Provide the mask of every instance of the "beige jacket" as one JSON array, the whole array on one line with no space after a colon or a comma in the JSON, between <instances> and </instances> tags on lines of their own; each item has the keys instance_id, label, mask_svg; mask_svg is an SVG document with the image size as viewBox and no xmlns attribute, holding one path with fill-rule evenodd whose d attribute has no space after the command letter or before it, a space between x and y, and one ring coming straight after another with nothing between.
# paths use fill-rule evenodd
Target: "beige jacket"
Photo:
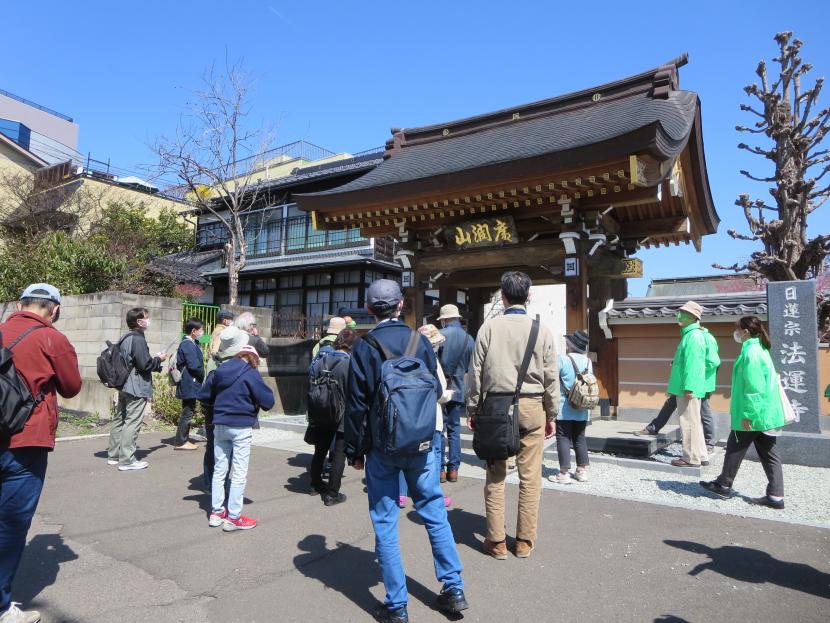
<instances>
[{"instance_id":1,"label":"beige jacket","mask_svg":"<svg viewBox=\"0 0 830 623\"><path fill-rule=\"evenodd\" d=\"M222 332L226 327L223 323L217 323L211 335L211 339L208 348L208 352L211 357L215 356L219 352L220 342L220 336Z\"/></svg>"},{"instance_id":2,"label":"beige jacket","mask_svg":"<svg viewBox=\"0 0 830 623\"><path fill-rule=\"evenodd\" d=\"M479 330L476 340L474 354L470 364L467 392L467 411L474 413L483 397L489 392L504 393L514 393L519 371L528 341L533 318L524 314L507 314L488 320ZM533 355L521 389L523 395L542 395L547 420L554 420L559 412L560 395L558 361L552 333L545 325L541 324Z\"/></svg>"}]
</instances>

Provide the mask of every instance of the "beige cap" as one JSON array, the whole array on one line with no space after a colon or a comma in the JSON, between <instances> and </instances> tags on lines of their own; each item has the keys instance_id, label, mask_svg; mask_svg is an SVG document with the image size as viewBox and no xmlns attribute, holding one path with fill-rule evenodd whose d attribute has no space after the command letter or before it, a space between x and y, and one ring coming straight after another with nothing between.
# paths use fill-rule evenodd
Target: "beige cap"
<instances>
[{"instance_id":1,"label":"beige cap","mask_svg":"<svg viewBox=\"0 0 830 623\"><path fill-rule=\"evenodd\" d=\"M435 325L430 324L418 327L418 331L428 339L433 347L443 344L446 338L438 329Z\"/></svg>"},{"instance_id":2,"label":"beige cap","mask_svg":"<svg viewBox=\"0 0 830 623\"><path fill-rule=\"evenodd\" d=\"M341 317L335 317L330 318L326 331L329 335L330 334L338 335L342 330L346 328L346 321Z\"/></svg>"},{"instance_id":3,"label":"beige cap","mask_svg":"<svg viewBox=\"0 0 830 623\"><path fill-rule=\"evenodd\" d=\"M462 317L457 306L453 304L448 304L440 307L440 314L437 320L445 320L457 318Z\"/></svg>"},{"instance_id":4,"label":"beige cap","mask_svg":"<svg viewBox=\"0 0 830 623\"><path fill-rule=\"evenodd\" d=\"M699 320L702 316L703 310L701 306L697 303L693 301L688 301L678 309L685 311L695 316Z\"/></svg>"}]
</instances>

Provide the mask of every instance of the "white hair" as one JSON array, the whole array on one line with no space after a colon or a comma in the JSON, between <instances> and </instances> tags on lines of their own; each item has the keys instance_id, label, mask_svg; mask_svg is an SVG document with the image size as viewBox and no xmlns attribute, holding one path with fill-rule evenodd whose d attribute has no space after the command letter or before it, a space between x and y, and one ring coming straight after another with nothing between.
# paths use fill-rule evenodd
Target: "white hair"
<instances>
[{"instance_id":1,"label":"white hair","mask_svg":"<svg viewBox=\"0 0 830 623\"><path fill-rule=\"evenodd\" d=\"M234 326L243 331L248 332L250 331L251 327L257 324L256 320L254 316L251 312L243 312L236 317L233 324Z\"/></svg>"}]
</instances>

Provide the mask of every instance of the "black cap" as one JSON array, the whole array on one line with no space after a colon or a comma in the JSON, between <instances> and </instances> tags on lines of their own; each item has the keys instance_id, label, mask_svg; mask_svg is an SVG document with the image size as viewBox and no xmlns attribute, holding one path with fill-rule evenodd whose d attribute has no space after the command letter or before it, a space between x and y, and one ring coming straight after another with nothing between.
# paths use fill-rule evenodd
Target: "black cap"
<instances>
[{"instance_id":1,"label":"black cap","mask_svg":"<svg viewBox=\"0 0 830 623\"><path fill-rule=\"evenodd\" d=\"M387 313L395 308L399 304L402 299L402 295L399 284L395 281L387 279L380 279L372 283L369 287L367 293L367 306L370 310L381 313Z\"/></svg>"},{"instance_id":2,"label":"black cap","mask_svg":"<svg viewBox=\"0 0 830 623\"><path fill-rule=\"evenodd\" d=\"M217 320L221 321L226 320L233 320L235 315L231 312L226 310L222 310L217 313Z\"/></svg>"}]
</instances>

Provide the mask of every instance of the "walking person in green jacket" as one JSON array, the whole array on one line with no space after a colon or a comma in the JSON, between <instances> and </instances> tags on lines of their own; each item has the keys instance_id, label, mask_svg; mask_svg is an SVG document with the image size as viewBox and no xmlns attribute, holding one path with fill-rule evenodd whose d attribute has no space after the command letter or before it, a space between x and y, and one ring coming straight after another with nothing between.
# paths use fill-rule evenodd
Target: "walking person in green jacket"
<instances>
[{"instance_id":1,"label":"walking person in green jacket","mask_svg":"<svg viewBox=\"0 0 830 623\"><path fill-rule=\"evenodd\" d=\"M702 315L702 307L693 301L687 301L678 311L677 320L681 328L681 340L674 355L667 393L677 396L677 409L682 436L683 458L672 460L672 465L682 467L695 467L708 464L708 453L704 438L701 416L701 401L707 393L706 356L707 349L705 336L699 322Z\"/></svg>"},{"instance_id":2,"label":"walking person in green jacket","mask_svg":"<svg viewBox=\"0 0 830 623\"><path fill-rule=\"evenodd\" d=\"M723 498L730 497L731 488L745 454L750 445L754 445L768 479L767 494L750 502L776 509L784 509L784 492L782 463L776 447L776 440L784 423L784 414L778 386L779 380L770 353L770 339L760 320L754 316L740 318L733 334L734 340L742 345L740 354L734 363L732 381L732 396L730 406L732 430L728 438L722 472L716 480L699 482L705 489Z\"/></svg>"}]
</instances>

